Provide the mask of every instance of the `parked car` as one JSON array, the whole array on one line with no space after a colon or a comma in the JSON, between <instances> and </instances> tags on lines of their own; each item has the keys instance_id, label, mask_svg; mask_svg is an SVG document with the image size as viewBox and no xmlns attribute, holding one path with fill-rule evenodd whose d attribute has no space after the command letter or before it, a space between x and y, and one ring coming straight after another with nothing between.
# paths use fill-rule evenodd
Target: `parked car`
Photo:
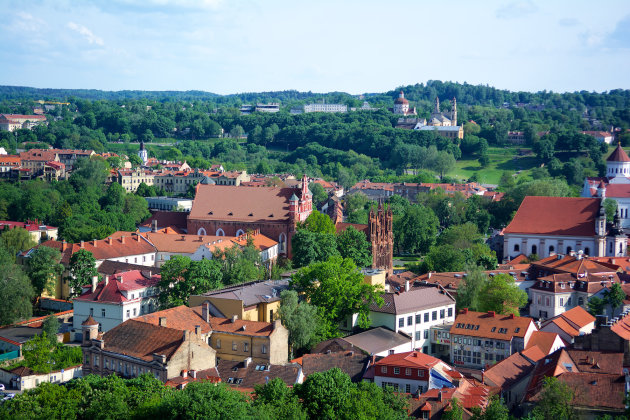
<instances>
[{"instance_id":1,"label":"parked car","mask_svg":"<svg viewBox=\"0 0 630 420\"><path fill-rule=\"evenodd\" d=\"M11 399L15 397L15 394L13 393L0 393L0 398L3 402L4 401Z\"/></svg>"}]
</instances>

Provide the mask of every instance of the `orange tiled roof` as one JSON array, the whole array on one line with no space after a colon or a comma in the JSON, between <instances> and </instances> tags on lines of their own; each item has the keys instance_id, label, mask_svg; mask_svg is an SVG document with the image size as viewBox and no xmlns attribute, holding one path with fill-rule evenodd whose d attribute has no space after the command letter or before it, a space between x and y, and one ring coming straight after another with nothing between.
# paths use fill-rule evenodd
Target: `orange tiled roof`
<instances>
[{"instance_id":1,"label":"orange tiled roof","mask_svg":"<svg viewBox=\"0 0 630 420\"><path fill-rule=\"evenodd\" d=\"M541 331L534 331L531 336L527 344L526 349L528 349L535 346L539 348L545 355L550 354L556 340L561 340L557 333Z\"/></svg>"},{"instance_id":2,"label":"orange tiled roof","mask_svg":"<svg viewBox=\"0 0 630 420\"><path fill-rule=\"evenodd\" d=\"M455 334L460 335L503 340L510 340L514 337L524 337L531 324L533 324L533 319L528 317L522 317L510 315L500 315L490 311L489 313L469 311L465 309L458 314L450 331L451 335ZM504 328L505 332L498 332L503 330Z\"/></svg>"},{"instance_id":3,"label":"orange tiled roof","mask_svg":"<svg viewBox=\"0 0 630 420\"><path fill-rule=\"evenodd\" d=\"M560 315L564 319L569 321L575 325L579 328L583 328L589 324L595 322L596 318L589 313L583 308L581 306L577 306L567 311L566 311Z\"/></svg>"},{"instance_id":4,"label":"orange tiled roof","mask_svg":"<svg viewBox=\"0 0 630 420\"><path fill-rule=\"evenodd\" d=\"M208 334L211 330L210 325L202 318L201 313L194 310L184 305L179 306L156 312L135 318L136 321L147 323L154 325L159 325L159 319L163 317L166 318L166 327L181 330L186 330L194 332L196 326L201 326L201 334Z\"/></svg>"}]
</instances>

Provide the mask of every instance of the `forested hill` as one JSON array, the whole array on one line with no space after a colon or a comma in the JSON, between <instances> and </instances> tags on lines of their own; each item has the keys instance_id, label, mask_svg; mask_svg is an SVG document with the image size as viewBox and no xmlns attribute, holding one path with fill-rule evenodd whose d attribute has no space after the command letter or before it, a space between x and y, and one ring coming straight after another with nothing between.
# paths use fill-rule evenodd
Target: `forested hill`
<instances>
[{"instance_id":1,"label":"forested hill","mask_svg":"<svg viewBox=\"0 0 630 420\"><path fill-rule=\"evenodd\" d=\"M296 105L324 100L329 103L344 103L350 106L360 106L363 99L377 106L391 105L401 89L405 92L406 98L421 105L427 102L433 103L436 96L446 101L456 96L459 104L470 105L501 106L505 103L512 105L521 104L532 106L543 106L547 108L582 110L586 107L611 107L617 109L630 107L630 90L618 89L601 93L584 91L568 93L556 93L551 91L529 92L516 92L499 89L486 85L475 85L431 80L426 83L398 87L390 91L381 93L366 93L361 97L342 92L316 93L291 90L271 92L259 92L219 95L214 93L194 90L188 91L145 91L139 90L105 91L93 89L57 89L10 86L0 86L0 99L9 100L16 99L29 100L67 100L74 98L93 100L111 100L115 101L141 99L163 102L180 101L206 101L222 105L239 105L243 103L270 102L278 102L285 106ZM450 102L444 102L448 108Z\"/></svg>"}]
</instances>

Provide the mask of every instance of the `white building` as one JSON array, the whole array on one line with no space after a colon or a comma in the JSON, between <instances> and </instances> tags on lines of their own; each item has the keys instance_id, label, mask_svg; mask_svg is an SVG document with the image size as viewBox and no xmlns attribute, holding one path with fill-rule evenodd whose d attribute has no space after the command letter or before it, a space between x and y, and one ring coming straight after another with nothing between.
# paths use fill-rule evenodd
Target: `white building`
<instances>
[{"instance_id":1,"label":"white building","mask_svg":"<svg viewBox=\"0 0 630 420\"><path fill-rule=\"evenodd\" d=\"M97 278L93 279L91 286L85 288L82 294L73 300L74 315L73 320L73 327L76 333L81 332L81 325L90 315L99 323L103 332L108 331L129 319L156 311L158 307L157 297L158 293L157 285L161 277L148 271L134 270L116 274L111 277L106 275L103 282L97 283Z\"/></svg>"},{"instance_id":2,"label":"white building","mask_svg":"<svg viewBox=\"0 0 630 420\"><path fill-rule=\"evenodd\" d=\"M549 197L528 196L524 199L512 221L504 230L504 258L510 259L522 254L529 255L534 254L543 259L555 253L560 254L581 251L588 256L622 256L626 254L627 237L621 230L618 214L615 223L611 226L607 226L605 213L601 198Z\"/></svg>"},{"instance_id":3,"label":"white building","mask_svg":"<svg viewBox=\"0 0 630 420\"><path fill-rule=\"evenodd\" d=\"M630 218L627 213L630 208L630 158L620 145L619 145L607 159L607 171L605 177L586 177L581 196L586 197L610 198L616 201L620 214L622 228L630 228Z\"/></svg>"},{"instance_id":4,"label":"white building","mask_svg":"<svg viewBox=\"0 0 630 420\"><path fill-rule=\"evenodd\" d=\"M343 113L347 112L348 108L347 105L341 104L335 104L317 103L315 104L310 104L304 105L304 113L318 112L335 113L339 112Z\"/></svg>"},{"instance_id":5,"label":"white building","mask_svg":"<svg viewBox=\"0 0 630 420\"><path fill-rule=\"evenodd\" d=\"M383 326L397 333L404 333L412 338L412 349L418 349L426 354L430 354L430 327L438 325L452 323L455 318L455 299L439 285L428 285L414 288L410 290L407 283L406 291L395 293L387 293L383 295L384 303L381 307L372 303L370 307L370 318L372 327Z\"/></svg>"},{"instance_id":6,"label":"white building","mask_svg":"<svg viewBox=\"0 0 630 420\"><path fill-rule=\"evenodd\" d=\"M189 199L174 197L168 197L145 197L148 203L148 207L150 210L173 211L180 211L189 212L192 208L193 200Z\"/></svg>"}]
</instances>

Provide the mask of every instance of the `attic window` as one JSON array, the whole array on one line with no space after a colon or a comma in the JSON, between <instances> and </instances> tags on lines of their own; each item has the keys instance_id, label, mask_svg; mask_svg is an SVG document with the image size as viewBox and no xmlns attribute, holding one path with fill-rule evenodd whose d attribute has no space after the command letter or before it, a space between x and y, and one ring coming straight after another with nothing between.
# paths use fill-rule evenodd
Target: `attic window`
<instances>
[{"instance_id":1,"label":"attic window","mask_svg":"<svg viewBox=\"0 0 630 420\"><path fill-rule=\"evenodd\" d=\"M237 372L238 370L238 366L237 368L236 366L232 368L233 373L234 372Z\"/></svg>"},{"instance_id":2,"label":"attic window","mask_svg":"<svg viewBox=\"0 0 630 420\"><path fill-rule=\"evenodd\" d=\"M475 328L473 329L478 330L480 326L479 325L475 325Z\"/></svg>"},{"instance_id":3,"label":"attic window","mask_svg":"<svg viewBox=\"0 0 630 420\"><path fill-rule=\"evenodd\" d=\"M273 213L269 215L269 217L273 217L275 215Z\"/></svg>"},{"instance_id":4,"label":"attic window","mask_svg":"<svg viewBox=\"0 0 630 420\"><path fill-rule=\"evenodd\" d=\"M520 329L518 326L517 329L516 327L514 332L517 333L521 330Z\"/></svg>"},{"instance_id":5,"label":"attic window","mask_svg":"<svg viewBox=\"0 0 630 420\"><path fill-rule=\"evenodd\" d=\"M213 211L209 211L208 213L209 215L213 215Z\"/></svg>"},{"instance_id":6,"label":"attic window","mask_svg":"<svg viewBox=\"0 0 630 420\"><path fill-rule=\"evenodd\" d=\"M229 212L228 215L231 216L234 214L231 212Z\"/></svg>"},{"instance_id":7,"label":"attic window","mask_svg":"<svg viewBox=\"0 0 630 420\"><path fill-rule=\"evenodd\" d=\"M496 327L492 327L491 332L495 332L496 331Z\"/></svg>"},{"instance_id":8,"label":"attic window","mask_svg":"<svg viewBox=\"0 0 630 420\"><path fill-rule=\"evenodd\" d=\"M253 216L253 213L249 213L248 216L251 216L249 217Z\"/></svg>"}]
</instances>

